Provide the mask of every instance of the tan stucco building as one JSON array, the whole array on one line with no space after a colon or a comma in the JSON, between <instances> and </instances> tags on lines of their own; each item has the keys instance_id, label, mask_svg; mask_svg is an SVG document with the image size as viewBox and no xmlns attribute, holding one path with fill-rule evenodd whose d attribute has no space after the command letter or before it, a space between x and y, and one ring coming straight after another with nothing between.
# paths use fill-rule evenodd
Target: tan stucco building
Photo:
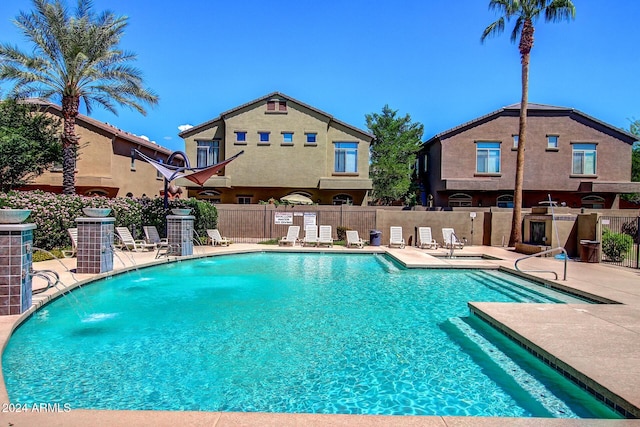
<instances>
[{"instance_id":1,"label":"tan stucco building","mask_svg":"<svg viewBox=\"0 0 640 427\"><path fill-rule=\"evenodd\" d=\"M631 182L632 144L638 139L631 134L574 109L540 104L529 104L527 115L527 132L524 173L523 206L530 207L546 202L550 194L553 202L576 208L618 208L620 193L640 192L640 183ZM436 207L483 206L513 207L513 198L518 140L520 104L513 104L441 133L426 141L418 156L418 164L423 192L423 204Z\"/></svg>"},{"instance_id":2,"label":"tan stucco building","mask_svg":"<svg viewBox=\"0 0 640 427\"><path fill-rule=\"evenodd\" d=\"M168 149L105 123L101 122L79 113L76 121L76 133L79 138L79 146L76 167L75 185L77 194L86 195L100 195L110 197L124 197L128 195L139 197L143 195L150 197L159 196L164 190L164 181L153 166L134 156L133 150L137 149L152 158L166 162L172 151ZM61 166L46 172L23 189L38 189L59 194L62 190L62 170ZM29 102L39 105L41 111L61 118L61 107L43 100L29 100Z\"/></svg>"},{"instance_id":3,"label":"tan stucco building","mask_svg":"<svg viewBox=\"0 0 640 427\"><path fill-rule=\"evenodd\" d=\"M208 180L203 187L196 187L187 180L179 180L178 184L188 188L189 196L224 203L253 204L293 194L302 194L321 204L353 203L357 205L366 204L368 193L372 186L369 176L369 148L373 135L338 120L326 113L281 93L275 92L222 113L211 120L178 134L185 140L185 148L192 165L201 167L217 163L244 150L244 154L225 167L224 171Z\"/></svg>"}]
</instances>

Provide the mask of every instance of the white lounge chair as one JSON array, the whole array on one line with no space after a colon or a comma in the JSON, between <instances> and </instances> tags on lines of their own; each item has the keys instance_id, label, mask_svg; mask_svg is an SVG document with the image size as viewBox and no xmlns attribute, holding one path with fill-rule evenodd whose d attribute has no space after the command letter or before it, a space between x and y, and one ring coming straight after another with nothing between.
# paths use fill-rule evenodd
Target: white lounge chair
<instances>
[{"instance_id":1,"label":"white lounge chair","mask_svg":"<svg viewBox=\"0 0 640 427\"><path fill-rule=\"evenodd\" d=\"M334 246L333 245L332 231L332 227L329 225L320 225L319 230L318 242L318 246L322 245L326 245L330 247Z\"/></svg>"},{"instance_id":2,"label":"white lounge chair","mask_svg":"<svg viewBox=\"0 0 640 427\"><path fill-rule=\"evenodd\" d=\"M437 240L433 239L432 234L431 227L418 227L419 235L419 247L423 249L427 248L430 249L437 249L438 247Z\"/></svg>"},{"instance_id":3,"label":"white lounge chair","mask_svg":"<svg viewBox=\"0 0 640 427\"><path fill-rule=\"evenodd\" d=\"M116 231L121 241L123 250L138 251L136 252L147 250L155 250L157 246L155 243L148 243L143 240L135 240L127 227L116 227Z\"/></svg>"},{"instance_id":4,"label":"white lounge chair","mask_svg":"<svg viewBox=\"0 0 640 427\"><path fill-rule=\"evenodd\" d=\"M206 231L212 246L220 245L221 246L228 246L231 242L230 240L225 237L222 237L218 229L207 229Z\"/></svg>"},{"instance_id":5,"label":"white lounge chair","mask_svg":"<svg viewBox=\"0 0 640 427\"><path fill-rule=\"evenodd\" d=\"M72 245L71 246L71 250L63 250L62 252L64 257L66 258L70 258L76 256L77 252L78 233L78 229L76 228L68 228L67 231L71 240Z\"/></svg>"},{"instance_id":6,"label":"white lounge chair","mask_svg":"<svg viewBox=\"0 0 640 427\"><path fill-rule=\"evenodd\" d=\"M463 249L464 243L458 239L453 228L442 228L442 231L444 243L444 247L448 249L454 248Z\"/></svg>"},{"instance_id":7,"label":"white lounge chair","mask_svg":"<svg viewBox=\"0 0 640 427\"><path fill-rule=\"evenodd\" d=\"M305 228L305 235L303 239L303 246L312 245L318 245L318 229L316 225L307 225Z\"/></svg>"},{"instance_id":8,"label":"white lounge chair","mask_svg":"<svg viewBox=\"0 0 640 427\"><path fill-rule=\"evenodd\" d=\"M346 247L350 247L354 246L358 248L363 248L364 246L364 241L360 238L357 230L347 230L346 233Z\"/></svg>"},{"instance_id":9,"label":"white lounge chair","mask_svg":"<svg viewBox=\"0 0 640 427\"><path fill-rule=\"evenodd\" d=\"M390 229L390 238L389 247L396 247L396 246L402 249L405 247L405 241L403 237L402 236L402 227L396 226L391 226Z\"/></svg>"},{"instance_id":10,"label":"white lounge chair","mask_svg":"<svg viewBox=\"0 0 640 427\"><path fill-rule=\"evenodd\" d=\"M163 246L168 245L168 238L161 238L155 226L143 226L146 238L147 243L154 243L158 246Z\"/></svg>"},{"instance_id":11,"label":"white lounge chair","mask_svg":"<svg viewBox=\"0 0 640 427\"><path fill-rule=\"evenodd\" d=\"M288 231L286 236L279 240L279 242L278 242L280 246L290 244L294 247L299 238L299 234L300 226L289 226Z\"/></svg>"}]
</instances>

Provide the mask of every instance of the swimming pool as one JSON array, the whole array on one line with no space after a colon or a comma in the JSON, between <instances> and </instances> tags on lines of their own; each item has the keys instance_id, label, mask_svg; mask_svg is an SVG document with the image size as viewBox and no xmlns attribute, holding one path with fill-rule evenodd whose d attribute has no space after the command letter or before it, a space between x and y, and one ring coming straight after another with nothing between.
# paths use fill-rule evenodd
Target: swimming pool
<instances>
[{"instance_id":1,"label":"swimming pool","mask_svg":"<svg viewBox=\"0 0 640 427\"><path fill-rule=\"evenodd\" d=\"M473 415L482 416L568 416L615 418L616 414L479 320L469 317L467 301L574 301L542 289L531 292L515 284L510 277L494 271L462 270L404 270L382 255L290 254L263 253L225 256L168 264L115 276L79 290L44 307L16 330L3 354L3 369L10 400L15 403L68 403L73 408L295 412L363 414Z\"/></svg>"}]
</instances>

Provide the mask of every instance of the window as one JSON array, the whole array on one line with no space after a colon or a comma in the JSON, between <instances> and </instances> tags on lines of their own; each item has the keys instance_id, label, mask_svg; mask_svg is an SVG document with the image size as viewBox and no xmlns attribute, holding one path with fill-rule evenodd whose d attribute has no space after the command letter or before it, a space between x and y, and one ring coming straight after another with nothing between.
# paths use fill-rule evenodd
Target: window
<instances>
[{"instance_id":1,"label":"window","mask_svg":"<svg viewBox=\"0 0 640 427\"><path fill-rule=\"evenodd\" d=\"M136 155L135 150L134 148L131 148L130 153L131 160L130 167L131 170L134 171L136 170L135 163L135 159Z\"/></svg>"},{"instance_id":2,"label":"window","mask_svg":"<svg viewBox=\"0 0 640 427\"><path fill-rule=\"evenodd\" d=\"M262 143L268 143L270 134L269 132L259 132L259 142Z\"/></svg>"},{"instance_id":3,"label":"window","mask_svg":"<svg viewBox=\"0 0 640 427\"><path fill-rule=\"evenodd\" d=\"M477 158L477 167L476 172L478 173L495 174L500 173L500 142L476 142Z\"/></svg>"},{"instance_id":4,"label":"window","mask_svg":"<svg viewBox=\"0 0 640 427\"><path fill-rule=\"evenodd\" d=\"M219 162L219 150L220 140L214 140L212 141L197 141L197 167L204 167L208 166L213 165Z\"/></svg>"},{"instance_id":5,"label":"window","mask_svg":"<svg viewBox=\"0 0 640 427\"><path fill-rule=\"evenodd\" d=\"M513 148L516 149L518 148L519 140L519 135L515 134L516 135L512 135L513 139Z\"/></svg>"},{"instance_id":6,"label":"window","mask_svg":"<svg viewBox=\"0 0 640 427\"><path fill-rule=\"evenodd\" d=\"M548 135L547 138L547 149L551 149L553 150L558 149L558 140L560 138L556 135Z\"/></svg>"},{"instance_id":7,"label":"window","mask_svg":"<svg viewBox=\"0 0 640 427\"><path fill-rule=\"evenodd\" d=\"M157 179L164 179L164 177L160 171L158 170L157 169L156 178ZM161 164L165 163L164 162L163 159L157 159L157 162Z\"/></svg>"},{"instance_id":8,"label":"window","mask_svg":"<svg viewBox=\"0 0 640 427\"><path fill-rule=\"evenodd\" d=\"M284 132L282 133L283 137L283 143L286 144L293 144L293 133L291 132Z\"/></svg>"},{"instance_id":9,"label":"window","mask_svg":"<svg viewBox=\"0 0 640 427\"><path fill-rule=\"evenodd\" d=\"M448 201L449 207L472 207L472 198L470 195L462 193L457 193L450 196Z\"/></svg>"},{"instance_id":10,"label":"window","mask_svg":"<svg viewBox=\"0 0 640 427\"><path fill-rule=\"evenodd\" d=\"M581 202L581 207L585 208L596 209L604 209L605 205L605 199L599 196L593 195L582 197Z\"/></svg>"},{"instance_id":11,"label":"window","mask_svg":"<svg viewBox=\"0 0 640 427\"><path fill-rule=\"evenodd\" d=\"M251 204L251 202L252 196L248 195L241 195L237 196L237 203L240 204Z\"/></svg>"},{"instance_id":12,"label":"window","mask_svg":"<svg viewBox=\"0 0 640 427\"><path fill-rule=\"evenodd\" d=\"M514 206L514 196L510 195L500 195L502 196L498 196L496 201L497 203L497 207L502 208L513 208Z\"/></svg>"},{"instance_id":13,"label":"window","mask_svg":"<svg viewBox=\"0 0 640 427\"><path fill-rule=\"evenodd\" d=\"M357 173L357 158L358 144L355 142L334 142L335 152L335 172L342 173Z\"/></svg>"},{"instance_id":14,"label":"window","mask_svg":"<svg viewBox=\"0 0 640 427\"><path fill-rule=\"evenodd\" d=\"M572 145L573 156L572 157L572 173L576 175L596 175L596 144L586 143L578 143Z\"/></svg>"},{"instance_id":15,"label":"window","mask_svg":"<svg viewBox=\"0 0 640 427\"><path fill-rule=\"evenodd\" d=\"M335 205L353 205L353 197L347 194L341 194L334 196L332 199L332 204Z\"/></svg>"},{"instance_id":16,"label":"window","mask_svg":"<svg viewBox=\"0 0 640 427\"><path fill-rule=\"evenodd\" d=\"M316 144L317 140L317 133L306 133L306 143L309 144Z\"/></svg>"},{"instance_id":17,"label":"window","mask_svg":"<svg viewBox=\"0 0 640 427\"><path fill-rule=\"evenodd\" d=\"M247 142L246 141L246 136L247 132L245 131L237 131L235 132L236 136L236 142L243 143Z\"/></svg>"},{"instance_id":18,"label":"window","mask_svg":"<svg viewBox=\"0 0 640 427\"><path fill-rule=\"evenodd\" d=\"M283 100L273 99L267 101L267 112L271 112L276 113L274 112L286 113L287 111L287 103Z\"/></svg>"}]
</instances>

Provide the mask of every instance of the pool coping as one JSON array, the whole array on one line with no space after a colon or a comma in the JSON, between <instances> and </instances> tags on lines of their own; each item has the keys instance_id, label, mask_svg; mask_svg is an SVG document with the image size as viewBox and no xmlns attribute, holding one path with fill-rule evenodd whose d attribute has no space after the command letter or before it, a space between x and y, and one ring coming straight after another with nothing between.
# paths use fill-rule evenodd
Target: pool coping
<instances>
[{"instance_id":1,"label":"pool coping","mask_svg":"<svg viewBox=\"0 0 640 427\"><path fill-rule=\"evenodd\" d=\"M322 248L279 247L264 245L235 244L227 248L207 248L200 253L187 257L172 257L159 260L152 259L149 253L134 254L130 257L131 265L122 267L112 272L96 275L75 275L84 277L70 285L70 289L101 279L138 268L142 268L165 263L212 256L245 253L281 251L296 252L323 252L388 254L407 268L489 268L515 272L509 266L513 261L513 255L503 248L480 247L466 248L467 252L475 251L481 254L487 254L496 258L489 260L452 260L437 258L429 255L429 251L412 248L402 250L383 247L367 247L363 249L351 249L342 247ZM194 418L212 419L213 414L219 414L215 425L231 425L244 424L244 419L257 417L261 419L260 424L287 424L291 421L291 426L302 420L307 424L320 420L317 425L338 425L359 424L363 421L370 425L386 424L392 421L395 426L401 418L403 425L464 425L495 425L505 420L520 420L527 425L549 425L546 421L557 420L563 421L559 425L588 425L583 418L578 424L566 419L538 419L532 418L516 419L502 418L422 416L417 417L407 416L363 416L300 414L251 414L195 412ZM548 360L560 361L560 367L580 381L591 386L595 382L596 391L619 406L631 416L638 416L638 395L630 399L613 390L599 385L589 375L562 362L562 355L550 353L523 334L518 332L507 322L497 321L489 303L481 303L469 302L470 310L484 320L498 325L497 329L510 334L521 345L537 352ZM21 315L0 317L0 347L3 352L11 335L17 326L40 307L63 293L59 291L33 296L37 302L29 310ZM106 417L105 421L115 418L137 418L137 414L145 411L122 411L72 410L82 419L94 415L98 418ZM583 289L576 289L580 292L590 294L611 302L626 305L618 298L613 298ZM8 396L5 388L0 364L0 403L8 403ZM613 422L635 422L632 420L589 420L594 426L603 421L609 425ZM172 412L152 411L154 420L164 414L166 419L172 418ZM538 276L526 274L540 281L556 283L560 286L572 288L569 284L557 283ZM640 313L634 324L638 326L636 335L640 334ZM633 304L636 308L640 307L640 291L633 299L637 298L639 304ZM40 417L32 412L23 420ZM636 382L634 377L634 383L640 391L640 384ZM6 414L0 413L0 420ZM68 422L73 417L67 417Z\"/></svg>"}]
</instances>

